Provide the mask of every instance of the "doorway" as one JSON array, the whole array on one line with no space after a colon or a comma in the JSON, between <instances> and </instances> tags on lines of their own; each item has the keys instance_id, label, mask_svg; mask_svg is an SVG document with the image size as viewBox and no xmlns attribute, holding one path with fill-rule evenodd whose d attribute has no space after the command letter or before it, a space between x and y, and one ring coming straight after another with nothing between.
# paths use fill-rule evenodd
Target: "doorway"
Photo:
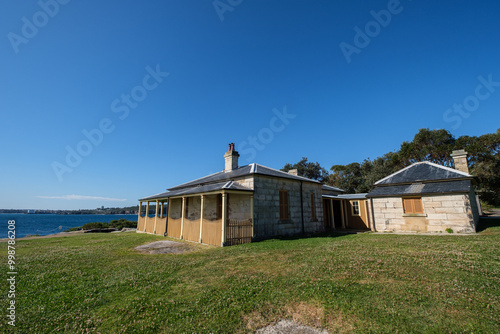
<instances>
[{"instance_id":1,"label":"doorway","mask_svg":"<svg viewBox=\"0 0 500 334\"><path fill-rule=\"evenodd\" d=\"M333 200L332 203L333 203L333 207L334 223L335 229L342 229L342 224L341 201L339 200Z\"/></svg>"}]
</instances>

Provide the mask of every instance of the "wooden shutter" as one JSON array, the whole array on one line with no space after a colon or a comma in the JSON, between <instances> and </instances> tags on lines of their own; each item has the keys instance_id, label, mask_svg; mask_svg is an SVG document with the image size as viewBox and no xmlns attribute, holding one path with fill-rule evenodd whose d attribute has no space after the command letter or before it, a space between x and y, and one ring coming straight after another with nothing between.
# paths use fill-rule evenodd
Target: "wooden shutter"
<instances>
[{"instance_id":1,"label":"wooden shutter","mask_svg":"<svg viewBox=\"0 0 500 334\"><path fill-rule=\"evenodd\" d=\"M288 191L283 190L279 190L279 196L280 216L280 220L288 220L289 218L289 212L288 195Z\"/></svg>"},{"instance_id":2,"label":"wooden shutter","mask_svg":"<svg viewBox=\"0 0 500 334\"><path fill-rule=\"evenodd\" d=\"M315 197L313 193L311 193L311 202L312 218L314 220L316 220L316 216L315 201Z\"/></svg>"},{"instance_id":3,"label":"wooden shutter","mask_svg":"<svg viewBox=\"0 0 500 334\"><path fill-rule=\"evenodd\" d=\"M410 213L408 214L419 213L423 213L423 207L421 198L403 198L403 201L404 213Z\"/></svg>"}]
</instances>

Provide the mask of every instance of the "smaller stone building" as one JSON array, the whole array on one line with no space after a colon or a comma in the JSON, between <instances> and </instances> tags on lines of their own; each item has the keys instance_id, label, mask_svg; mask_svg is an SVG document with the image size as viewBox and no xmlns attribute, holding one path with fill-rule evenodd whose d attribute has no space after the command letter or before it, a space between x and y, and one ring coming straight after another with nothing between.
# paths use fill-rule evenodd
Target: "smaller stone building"
<instances>
[{"instance_id":1,"label":"smaller stone building","mask_svg":"<svg viewBox=\"0 0 500 334\"><path fill-rule=\"evenodd\" d=\"M468 173L467 154L464 150L454 151L452 155L456 169L446 167L426 161L413 164L376 182L375 187L366 197L370 199L373 212L374 230L379 231L428 232L443 232L451 230L456 233L475 233L479 215L478 199L473 190L474 178Z\"/></svg>"}]
</instances>

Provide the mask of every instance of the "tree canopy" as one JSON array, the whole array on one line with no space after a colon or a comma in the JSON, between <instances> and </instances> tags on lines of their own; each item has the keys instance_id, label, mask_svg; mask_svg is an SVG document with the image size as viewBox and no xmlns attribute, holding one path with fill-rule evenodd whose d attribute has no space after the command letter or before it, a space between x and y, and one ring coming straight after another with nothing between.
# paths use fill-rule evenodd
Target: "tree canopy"
<instances>
[{"instance_id":1,"label":"tree canopy","mask_svg":"<svg viewBox=\"0 0 500 334\"><path fill-rule=\"evenodd\" d=\"M319 162L308 162L308 158L304 157L297 163L293 164L288 163L280 170L286 172L290 170L297 169L298 171L298 175L305 177L325 183L327 180L329 175L328 171L324 168L320 166Z\"/></svg>"},{"instance_id":2,"label":"tree canopy","mask_svg":"<svg viewBox=\"0 0 500 334\"><path fill-rule=\"evenodd\" d=\"M373 160L365 159L362 163L354 162L344 165L334 165L330 168L331 174L317 163L308 162L306 157L294 165L287 163L282 170L287 171L294 168L298 169L299 175L314 179L342 189L349 193L357 193L368 192L372 189L375 182L413 163L421 161L428 161L450 167L455 167L450 154L455 150L465 149L468 154L469 173L477 178L476 190L484 201L494 205L500 205L500 128L495 133L485 134L478 137L474 136L462 136L455 138L449 131L442 129L438 130L420 129L411 142L406 141L402 143L399 150L387 153Z\"/></svg>"}]
</instances>

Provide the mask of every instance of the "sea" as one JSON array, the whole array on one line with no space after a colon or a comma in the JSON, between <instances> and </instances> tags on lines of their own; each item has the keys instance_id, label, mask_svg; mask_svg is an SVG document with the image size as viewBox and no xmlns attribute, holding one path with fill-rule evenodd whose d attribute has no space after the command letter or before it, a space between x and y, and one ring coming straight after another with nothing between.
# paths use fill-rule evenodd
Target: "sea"
<instances>
[{"instance_id":1,"label":"sea","mask_svg":"<svg viewBox=\"0 0 500 334\"><path fill-rule=\"evenodd\" d=\"M132 221L137 221L137 214L98 215L94 214L82 215L35 214L1 214L0 215L0 238L7 238L9 229L13 225L8 222L14 220L15 234L16 239L30 235L48 235L62 232L70 228L82 226L87 223L96 222L109 222L113 220L124 219Z\"/></svg>"}]
</instances>

